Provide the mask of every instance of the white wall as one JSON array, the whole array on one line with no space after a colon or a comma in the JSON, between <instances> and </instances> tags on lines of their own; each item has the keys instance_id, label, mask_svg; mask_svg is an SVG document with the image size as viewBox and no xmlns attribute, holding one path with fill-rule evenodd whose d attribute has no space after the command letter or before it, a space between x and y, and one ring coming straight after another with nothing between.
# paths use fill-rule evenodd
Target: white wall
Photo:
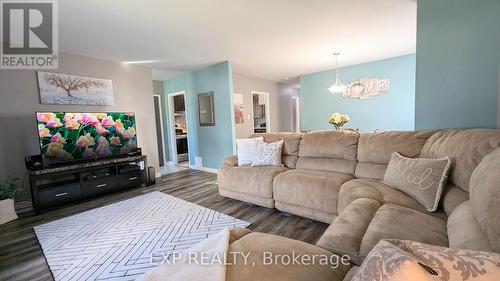
<instances>
[{"instance_id":1,"label":"white wall","mask_svg":"<svg viewBox=\"0 0 500 281\"><path fill-rule=\"evenodd\" d=\"M114 106L41 105L40 102L35 70L0 70L0 127L1 131L0 144L0 179L4 179L16 177L23 178L25 174L24 157L28 155L39 154L39 150L35 116L33 112L40 111L98 112L105 111L117 111L136 112L138 143L148 157L149 165L158 168L157 145L155 131L152 78L151 70L143 67L127 65L121 63L75 55L60 53L58 72L87 76L112 79L114 95ZM29 189L27 183L22 196L29 199Z\"/></svg>"},{"instance_id":2,"label":"white wall","mask_svg":"<svg viewBox=\"0 0 500 281\"><path fill-rule=\"evenodd\" d=\"M241 94L243 95L244 103L243 113L245 119L243 124L236 124L236 138L245 138L253 133L253 119L248 119L248 115L252 116L252 91L263 92L269 93L271 130L273 132L290 131L292 126L288 123L291 118L291 94L286 91L282 90L283 86L282 84L277 82L253 77L235 73L233 73L233 85L234 93Z\"/></svg>"},{"instance_id":3,"label":"white wall","mask_svg":"<svg viewBox=\"0 0 500 281\"><path fill-rule=\"evenodd\" d=\"M154 80L153 81L153 91L154 95L159 95L160 97L162 108L162 117L161 115L163 126L163 146L165 158L165 161L168 161L169 157L169 153L168 142L164 139L168 137L167 136L168 126L167 128L168 121L167 117L165 113L166 98L165 91L165 85L164 81ZM154 74L155 70L153 70L153 77L154 79Z\"/></svg>"},{"instance_id":4,"label":"white wall","mask_svg":"<svg viewBox=\"0 0 500 281\"><path fill-rule=\"evenodd\" d=\"M280 108L282 108L280 116L281 120L281 131L293 131L293 120L294 116L293 114L294 106L293 102L292 97L298 97L300 91L299 84L295 83L289 84L279 83Z\"/></svg>"}]
</instances>

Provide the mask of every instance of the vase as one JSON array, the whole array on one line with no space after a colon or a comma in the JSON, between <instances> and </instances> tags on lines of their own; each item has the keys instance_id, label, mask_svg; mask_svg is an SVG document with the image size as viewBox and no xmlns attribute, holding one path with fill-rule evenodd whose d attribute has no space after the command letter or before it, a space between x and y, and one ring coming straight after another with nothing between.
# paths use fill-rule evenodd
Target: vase
<instances>
[{"instance_id":1,"label":"vase","mask_svg":"<svg viewBox=\"0 0 500 281\"><path fill-rule=\"evenodd\" d=\"M342 126L336 125L334 125L336 130L341 130Z\"/></svg>"},{"instance_id":2,"label":"vase","mask_svg":"<svg viewBox=\"0 0 500 281\"><path fill-rule=\"evenodd\" d=\"M18 218L18 217L15 211L14 205L14 201L15 200L11 199L0 200L0 225L9 222Z\"/></svg>"}]
</instances>

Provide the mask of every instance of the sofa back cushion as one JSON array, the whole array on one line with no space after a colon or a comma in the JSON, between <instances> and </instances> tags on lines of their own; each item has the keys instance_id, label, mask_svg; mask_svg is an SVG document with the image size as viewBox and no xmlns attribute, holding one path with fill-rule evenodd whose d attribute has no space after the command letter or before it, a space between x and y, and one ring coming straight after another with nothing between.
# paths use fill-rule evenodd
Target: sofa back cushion
<instances>
[{"instance_id":1,"label":"sofa back cushion","mask_svg":"<svg viewBox=\"0 0 500 281\"><path fill-rule=\"evenodd\" d=\"M448 156L452 162L452 166L449 175L448 182L468 192L470 178L474 170L479 164L484 157L500 146L500 130L490 129L468 129L466 130L448 130L437 132L429 138L422 149L421 157L428 158L438 158Z\"/></svg>"},{"instance_id":2,"label":"sofa back cushion","mask_svg":"<svg viewBox=\"0 0 500 281\"><path fill-rule=\"evenodd\" d=\"M283 132L285 133L271 133L255 134L251 135L252 138L259 137L263 137L265 142L268 143L277 142L275 141L283 140L282 155L282 162L285 167L290 168L295 168L299 153L299 145L302 137L302 133L289 133Z\"/></svg>"},{"instance_id":3,"label":"sofa back cushion","mask_svg":"<svg viewBox=\"0 0 500 281\"><path fill-rule=\"evenodd\" d=\"M448 216L450 216L454 209L463 202L469 200L469 193L454 185L448 182L444 188L440 204L442 208L447 215Z\"/></svg>"},{"instance_id":4,"label":"sofa back cushion","mask_svg":"<svg viewBox=\"0 0 500 281\"><path fill-rule=\"evenodd\" d=\"M495 150L484 158L472 174L470 181L470 200L474 214L482 230L486 234L491 246L496 252L500 252L500 167L500 148Z\"/></svg>"},{"instance_id":5,"label":"sofa back cushion","mask_svg":"<svg viewBox=\"0 0 500 281\"><path fill-rule=\"evenodd\" d=\"M357 153L357 149L359 134L355 132L344 130L338 131L317 131L303 134L299 149L299 158L296 167L298 169L309 169L343 173L353 175L355 170Z\"/></svg>"},{"instance_id":6,"label":"sofa back cushion","mask_svg":"<svg viewBox=\"0 0 500 281\"><path fill-rule=\"evenodd\" d=\"M456 207L448 218L447 223L447 230L449 246L451 248L480 251L493 251L488 239L482 230L472 208L471 202L467 199Z\"/></svg>"},{"instance_id":7,"label":"sofa back cushion","mask_svg":"<svg viewBox=\"0 0 500 281\"><path fill-rule=\"evenodd\" d=\"M358 178L379 179L383 178L388 164L391 158L392 152L397 152L407 157L412 158L419 157L423 146L429 137L433 135L436 131L417 131L403 132L391 131L389 132L363 133L360 135L357 154L358 163L356 169L355 176Z\"/></svg>"}]
</instances>

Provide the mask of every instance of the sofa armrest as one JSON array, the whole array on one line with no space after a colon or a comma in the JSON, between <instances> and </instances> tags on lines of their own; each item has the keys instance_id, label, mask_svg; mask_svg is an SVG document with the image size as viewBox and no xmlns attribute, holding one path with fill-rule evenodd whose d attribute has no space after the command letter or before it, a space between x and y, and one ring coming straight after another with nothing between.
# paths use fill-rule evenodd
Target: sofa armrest
<instances>
[{"instance_id":1,"label":"sofa armrest","mask_svg":"<svg viewBox=\"0 0 500 281\"><path fill-rule=\"evenodd\" d=\"M248 234L252 232L248 229L244 228L234 228L236 229L231 229L230 232L229 244L230 244Z\"/></svg>"},{"instance_id":2,"label":"sofa armrest","mask_svg":"<svg viewBox=\"0 0 500 281\"><path fill-rule=\"evenodd\" d=\"M381 204L375 200L366 198L361 198L355 200L349 204L341 214L333 221L317 243L317 246L330 251L338 255L348 255L352 263L359 266L364 258L360 254L360 249L362 240L371 221L377 211L381 206Z\"/></svg>"},{"instance_id":3,"label":"sofa armrest","mask_svg":"<svg viewBox=\"0 0 500 281\"><path fill-rule=\"evenodd\" d=\"M230 157L225 157L222 162L222 165L225 166L234 167L238 166L238 157L236 156L228 156Z\"/></svg>"}]
</instances>

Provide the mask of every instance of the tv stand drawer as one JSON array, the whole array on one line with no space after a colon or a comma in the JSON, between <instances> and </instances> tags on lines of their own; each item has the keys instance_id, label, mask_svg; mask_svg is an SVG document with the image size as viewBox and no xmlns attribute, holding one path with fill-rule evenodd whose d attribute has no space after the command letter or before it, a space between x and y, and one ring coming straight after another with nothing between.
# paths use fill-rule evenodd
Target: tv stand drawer
<instances>
[{"instance_id":1,"label":"tv stand drawer","mask_svg":"<svg viewBox=\"0 0 500 281\"><path fill-rule=\"evenodd\" d=\"M64 185L55 187L51 187L40 189L39 194L39 199L40 205L46 207L60 204L74 200L80 198L82 193L81 192L80 183L74 183L72 184Z\"/></svg>"},{"instance_id":2,"label":"tv stand drawer","mask_svg":"<svg viewBox=\"0 0 500 281\"><path fill-rule=\"evenodd\" d=\"M115 189L116 186L115 175L96 179L92 180L84 181L82 185L83 190L83 194L86 196L96 195L97 194L109 192Z\"/></svg>"},{"instance_id":3,"label":"tv stand drawer","mask_svg":"<svg viewBox=\"0 0 500 281\"><path fill-rule=\"evenodd\" d=\"M141 173L140 171L136 171L134 172L124 173L118 175L118 184L117 189L122 189L130 187L140 186L142 182Z\"/></svg>"}]
</instances>

